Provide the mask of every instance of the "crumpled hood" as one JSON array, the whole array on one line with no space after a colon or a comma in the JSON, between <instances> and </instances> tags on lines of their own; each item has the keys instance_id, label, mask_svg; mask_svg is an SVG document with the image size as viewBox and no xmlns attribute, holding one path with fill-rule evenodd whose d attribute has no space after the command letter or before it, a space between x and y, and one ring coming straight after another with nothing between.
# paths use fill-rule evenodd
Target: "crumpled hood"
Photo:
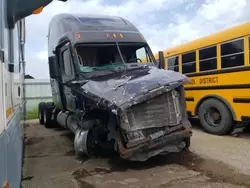
<instances>
[{"instance_id":1,"label":"crumpled hood","mask_svg":"<svg viewBox=\"0 0 250 188\"><path fill-rule=\"evenodd\" d=\"M145 96L153 90L157 90L157 88L165 88L165 91L173 89L179 86L184 82L188 82L188 78L182 74L177 72L160 69L152 66L147 66L145 67L140 67L140 69L132 70L128 70L125 75L123 71L123 73L115 73L110 75L98 77L94 78L90 80L85 84L81 86L81 91L87 96L88 94L93 97L100 103L104 103L109 106L115 106L120 107L125 104L135 104L136 102L135 100L144 96Z\"/></svg>"}]
</instances>

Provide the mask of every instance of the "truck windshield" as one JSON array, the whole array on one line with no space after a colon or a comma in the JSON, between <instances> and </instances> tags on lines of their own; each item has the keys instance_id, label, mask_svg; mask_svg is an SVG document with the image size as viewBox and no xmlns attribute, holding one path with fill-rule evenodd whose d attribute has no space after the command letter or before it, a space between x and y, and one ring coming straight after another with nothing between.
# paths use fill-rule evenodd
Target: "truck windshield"
<instances>
[{"instance_id":1,"label":"truck windshield","mask_svg":"<svg viewBox=\"0 0 250 188\"><path fill-rule=\"evenodd\" d=\"M91 45L81 44L76 47L79 63L79 67L80 71L84 73L102 70L116 70L127 69L128 67L127 65L132 63L138 66L143 66L143 63L149 63L154 65L155 61L153 57L147 44L143 43L112 43L114 44L109 44Z\"/></svg>"}]
</instances>

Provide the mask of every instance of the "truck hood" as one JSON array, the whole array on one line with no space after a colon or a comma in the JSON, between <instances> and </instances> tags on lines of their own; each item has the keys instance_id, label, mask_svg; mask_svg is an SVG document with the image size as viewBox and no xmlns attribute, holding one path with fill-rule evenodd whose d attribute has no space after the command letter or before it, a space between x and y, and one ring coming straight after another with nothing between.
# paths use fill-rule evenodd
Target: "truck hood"
<instances>
[{"instance_id":1,"label":"truck hood","mask_svg":"<svg viewBox=\"0 0 250 188\"><path fill-rule=\"evenodd\" d=\"M152 66L143 66L138 69L130 70L125 71L127 72L119 72L112 74L93 78L89 80L84 84L80 86L80 92L86 97L90 99L95 101L97 105L107 108L115 113L119 110L123 110L134 104L147 100L155 96L163 93L173 89L179 86L185 82L188 82L188 78L182 74L177 72L160 69ZM79 87L77 88L78 92L79 92Z\"/></svg>"}]
</instances>

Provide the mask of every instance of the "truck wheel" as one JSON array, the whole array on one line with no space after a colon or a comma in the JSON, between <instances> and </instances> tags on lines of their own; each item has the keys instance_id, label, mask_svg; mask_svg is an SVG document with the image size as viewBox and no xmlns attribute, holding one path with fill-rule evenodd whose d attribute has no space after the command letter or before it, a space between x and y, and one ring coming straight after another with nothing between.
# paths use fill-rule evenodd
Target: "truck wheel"
<instances>
[{"instance_id":1,"label":"truck wheel","mask_svg":"<svg viewBox=\"0 0 250 188\"><path fill-rule=\"evenodd\" d=\"M50 107L54 106L54 102L47 102L46 105Z\"/></svg>"},{"instance_id":2,"label":"truck wheel","mask_svg":"<svg viewBox=\"0 0 250 188\"><path fill-rule=\"evenodd\" d=\"M38 113L39 123L42 125L44 125L44 110L45 102L40 102L38 106Z\"/></svg>"},{"instance_id":3,"label":"truck wheel","mask_svg":"<svg viewBox=\"0 0 250 188\"><path fill-rule=\"evenodd\" d=\"M52 112L53 116L52 118L53 120L52 119L54 127L57 128L64 128L60 126L57 122L57 118L58 114L62 111L60 109L56 108L54 108Z\"/></svg>"},{"instance_id":4,"label":"truck wheel","mask_svg":"<svg viewBox=\"0 0 250 188\"><path fill-rule=\"evenodd\" d=\"M207 99L200 105L199 110L199 118L201 125L206 132L217 135L222 135L227 134L232 130L234 126L234 122L230 111L226 105L219 100L215 99Z\"/></svg>"},{"instance_id":5,"label":"truck wheel","mask_svg":"<svg viewBox=\"0 0 250 188\"><path fill-rule=\"evenodd\" d=\"M51 104L46 103L44 107L44 126L47 128L52 128L53 126L52 114L53 112L53 106L49 105Z\"/></svg>"}]
</instances>

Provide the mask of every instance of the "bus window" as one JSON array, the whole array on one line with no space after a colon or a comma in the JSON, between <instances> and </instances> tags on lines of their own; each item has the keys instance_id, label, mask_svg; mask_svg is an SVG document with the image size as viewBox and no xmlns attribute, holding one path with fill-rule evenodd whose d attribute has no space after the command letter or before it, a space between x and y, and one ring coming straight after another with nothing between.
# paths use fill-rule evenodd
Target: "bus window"
<instances>
[{"instance_id":1,"label":"bus window","mask_svg":"<svg viewBox=\"0 0 250 188\"><path fill-rule=\"evenodd\" d=\"M221 45L221 67L224 68L234 67L239 66L243 66L244 64L244 39L239 39L237 40L236 40L222 44Z\"/></svg>"},{"instance_id":2,"label":"bus window","mask_svg":"<svg viewBox=\"0 0 250 188\"><path fill-rule=\"evenodd\" d=\"M190 52L182 55L182 73L191 73L196 72L196 51L192 51L194 52Z\"/></svg>"},{"instance_id":3,"label":"bus window","mask_svg":"<svg viewBox=\"0 0 250 188\"><path fill-rule=\"evenodd\" d=\"M174 71L179 72L179 57L177 56L173 56L175 57L171 57L167 58L168 71L169 70L170 70Z\"/></svg>"},{"instance_id":4,"label":"bus window","mask_svg":"<svg viewBox=\"0 0 250 188\"><path fill-rule=\"evenodd\" d=\"M213 47L210 47L202 49L199 50L199 60L200 66L199 64L200 70L200 71L204 71L217 69L217 59L216 46L211 46Z\"/></svg>"}]
</instances>

